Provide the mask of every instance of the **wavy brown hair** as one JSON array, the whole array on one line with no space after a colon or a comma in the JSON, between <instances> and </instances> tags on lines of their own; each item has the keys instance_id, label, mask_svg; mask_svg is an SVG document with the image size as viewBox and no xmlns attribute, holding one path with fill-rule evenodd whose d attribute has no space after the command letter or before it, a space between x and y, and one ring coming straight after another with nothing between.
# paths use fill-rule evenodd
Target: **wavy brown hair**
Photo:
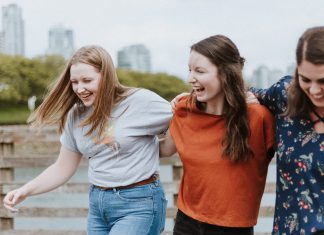
<instances>
[{"instance_id":1,"label":"wavy brown hair","mask_svg":"<svg viewBox=\"0 0 324 235\"><path fill-rule=\"evenodd\" d=\"M290 117L299 116L309 118L309 115L314 107L313 103L310 100L300 86L298 76L298 67L304 60L316 65L324 65L324 27L323 26L319 27L315 27L307 29L302 35L299 39L296 50L296 59L297 67L293 78L292 83L288 90L288 99L287 110L282 114Z\"/></svg>"},{"instance_id":2,"label":"wavy brown hair","mask_svg":"<svg viewBox=\"0 0 324 235\"><path fill-rule=\"evenodd\" d=\"M29 118L28 121L34 126L42 126L50 124L59 124L59 131L62 132L67 118L68 113L75 104L81 112L84 107L81 101L72 89L72 85L70 79L70 69L73 64L82 63L88 64L96 68L100 72L101 76L97 95L93 105L93 111L81 124L81 126L90 125L90 129L85 135L89 135L96 130L98 130L99 137L102 134L107 124L112 111L113 106L127 96L127 92L130 88L122 86L119 82L112 59L108 52L100 46L86 46L79 49L68 62L63 72L51 86L47 95L42 103Z\"/></svg>"},{"instance_id":3,"label":"wavy brown hair","mask_svg":"<svg viewBox=\"0 0 324 235\"><path fill-rule=\"evenodd\" d=\"M250 132L245 95L244 81L243 79L242 70L244 65L245 59L241 57L238 49L234 43L228 38L222 35L215 35L202 40L192 45L190 49L208 58L218 69L219 76L224 94L224 115L227 123L226 132L223 143L225 146L223 152L223 156L229 158L234 162L246 160L253 156L249 143ZM205 104L198 101L192 93L189 99L189 103L195 103L200 110L205 110Z\"/></svg>"}]
</instances>

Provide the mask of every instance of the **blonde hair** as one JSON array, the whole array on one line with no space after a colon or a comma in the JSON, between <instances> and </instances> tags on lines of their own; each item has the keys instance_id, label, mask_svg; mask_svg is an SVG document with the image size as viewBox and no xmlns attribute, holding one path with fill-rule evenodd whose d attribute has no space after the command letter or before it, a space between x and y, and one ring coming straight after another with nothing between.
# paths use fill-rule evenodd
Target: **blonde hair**
<instances>
[{"instance_id":1,"label":"blonde hair","mask_svg":"<svg viewBox=\"0 0 324 235\"><path fill-rule=\"evenodd\" d=\"M97 95L93 105L93 111L81 124L81 126L90 125L90 129L85 135L89 135L97 129L100 137L103 132L111 115L112 109L115 104L127 97L127 93L131 88L122 86L119 82L112 59L108 52L100 46L86 46L79 49L72 57L67 64L63 72L54 83L49 90L43 102L28 119L28 122L35 126L40 127L46 125L59 124L59 131L62 132L69 112L74 105L75 105L82 110L83 105L81 101L72 89L70 78L70 69L73 64L82 63L88 64L96 68L100 72L101 76Z\"/></svg>"}]
</instances>

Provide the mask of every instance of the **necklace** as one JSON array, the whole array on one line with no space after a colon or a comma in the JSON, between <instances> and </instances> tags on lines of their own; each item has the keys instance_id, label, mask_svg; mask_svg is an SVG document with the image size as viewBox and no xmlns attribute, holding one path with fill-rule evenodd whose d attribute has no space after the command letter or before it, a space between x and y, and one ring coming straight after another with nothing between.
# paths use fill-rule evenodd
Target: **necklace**
<instances>
[{"instance_id":1,"label":"necklace","mask_svg":"<svg viewBox=\"0 0 324 235\"><path fill-rule=\"evenodd\" d=\"M320 121L323 123L324 123L324 117L321 117L314 109L313 112L317 117L318 119L312 122L314 123L314 124Z\"/></svg>"}]
</instances>

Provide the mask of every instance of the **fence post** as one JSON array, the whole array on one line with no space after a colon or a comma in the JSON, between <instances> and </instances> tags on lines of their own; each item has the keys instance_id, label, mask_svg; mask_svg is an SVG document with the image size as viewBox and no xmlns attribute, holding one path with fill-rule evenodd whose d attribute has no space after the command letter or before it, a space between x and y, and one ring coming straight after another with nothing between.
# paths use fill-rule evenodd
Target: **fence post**
<instances>
[{"instance_id":1,"label":"fence post","mask_svg":"<svg viewBox=\"0 0 324 235\"><path fill-rule=\"evenodd\" d=\"M6 135L5 134L0 132L0 202L2 205L3 197L4 199L3 185L6 183L10 183L14 181L14 169L11 167L7 167L2 164L4 162L3 159L4 156L8 156L14 153L14 144L12 136ZM13 218L8 218L6 215L0 214L0 230L8 230L13 229Z\"/></svg>"},{"instance_id":2,"label":"fence post","mask_svg":"<svg viewBox=\"0 0 324 235\"><path fill-rule=\"evenodd\" d=\"M182 165L180 165L176 163L172 166L173 181L180 181L182 177L183 171ZM178 194L177 192L177 194L173 194L173 198L175 203L177 202Z\"/></svg>"}]
</instances>

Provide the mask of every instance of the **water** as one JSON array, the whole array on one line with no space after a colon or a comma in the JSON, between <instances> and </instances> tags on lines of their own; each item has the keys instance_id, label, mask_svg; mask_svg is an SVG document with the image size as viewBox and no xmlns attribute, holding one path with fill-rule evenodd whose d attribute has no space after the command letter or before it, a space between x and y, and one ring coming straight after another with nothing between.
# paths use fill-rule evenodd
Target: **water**
<instances>
[{"instance_id":1,"label":"water","mask_svg":"<svg viewBox=\"0 0 324 235\"><path fill-rule=\"evenodd\" d=\"M86 230L86 218L78 218L76 214L76 218L33 218L15 217L15 229L21 229L68 230ZM71 193L67 194L58 192L51 192L46 194L34 196L27 199L23 204L23 206L38 207L46 206L47 207L81 207L88 208L88 195L85 193ZM15 178L17 182L24 182L33 178L43 170L42 168L22 169L17 168L15 171ZM255 232L260 232L271 233L273 218L259 218L258 223L255 227ZM71 179L70 182L87 182L87 171L85 167L81 167ZM161 182L172 182L172 166L161 166ZM261 206L274 206L275 198L275 193L264 193L261 203ZM268 173L267 182L275 182L276 178L275 165L270 165ZM174 225L173 220L166 218L166 231L171 231ZM166 195L168 202L168 207L173 207L174 205L173 195L169 194Z\"/></svg>"}]
</instances>

